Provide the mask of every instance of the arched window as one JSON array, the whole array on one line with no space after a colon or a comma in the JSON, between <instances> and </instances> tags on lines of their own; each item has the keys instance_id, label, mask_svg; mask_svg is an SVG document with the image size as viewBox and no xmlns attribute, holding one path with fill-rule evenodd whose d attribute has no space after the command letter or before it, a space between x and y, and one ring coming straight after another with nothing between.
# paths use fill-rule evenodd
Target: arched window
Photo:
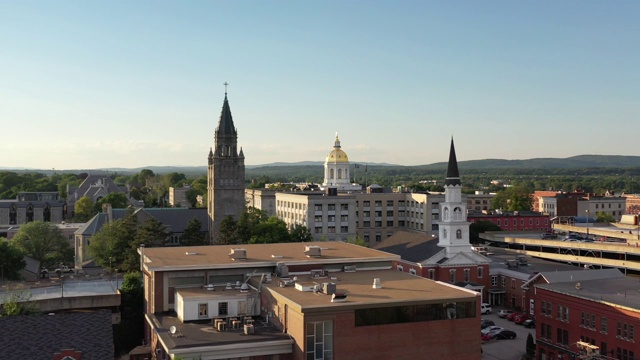
<instances>
[{"instance_id":1,"label":"arched window","mask_svg":"<svg viewBox=\"0 0 640 360\"><path fill-rule=\"evenodd\" d=\"M46 204L44 209L43 212L43 219L45 222L49 222L51 217L51 213L49 204Z\"/></svg>"},{"instance_id":2,"label":"arched window","mask_svg":"<svg viewBox=\"0 0 640 360\"><path fill-rule=\"evenodd\" d=\"M334 174L334 169L330 169L330 174L329 178L332 179L334 179L335 175Z\"/></svg>"},{"instance_id":3,"label":"arched window","mask_svg":"<svg viewBox=\"0 0 640 360\"><path fill-rule=\"evenodd\" d=\"M447 230L445 229L443 229L443 238L445 238L446 240L447 236Z\"/></svg>"},{"instance_id":4,"label":"arched window","mask_svg":"<svg viewBox=\"0 0 640 360\"><path fill-rule=\"evenodd\" d=\"M27 222L33 222L34 220L34 215L33 206L30 204L27 209L26 215L27 219Z\"/></svg>"},{"instance_id":5,"label":"arched window","mask_svg":"<svg viewBox=\"0 0 640 360\"><path fill-rule=\"evenodd\" d=\"M456 232L456 239L462 239L462 232L459 228Z\"/></svg>"},{"instance_id":6,"label":"arched window","mask_svg":"<svg viewBox=\"0 0 640 360\"><path fill-rule=\"evenodd\" d=\"M462 211L460 207L455 207L454 210L454 220L459 221L459 220L463 220L462 215Z\"/></svg>"},{"instance_id":7,"label":"arched window","mask_svg":"<svg viewBox=\"0 0 640 360\"><path fill-rule=\"evenodd\" d=\"M449 220L449 211L448 207L445 207L444 209L443 220L445 221Z\"/></svg>"},{"instance_id":8,"label":"arched window","mask_svg":"<svg viewBox=\"0 0 640 360\"><path fill-rule=\"evenodd\" d=\"M17 223L17 211L16 206L17 205L13 204L10 209L9 218L9 224L12 225L16 225Z\"/></svg>"},{"instance_id":9,"label":"arched window","mask_svg":"<svg viewBox=\"0 0 640 360\"><path fill-rule=\"evenodd\" d=\"M342 169L338 169L338 177L336 178L341 179L342 179Z\"/></svg>"}]
</instances>

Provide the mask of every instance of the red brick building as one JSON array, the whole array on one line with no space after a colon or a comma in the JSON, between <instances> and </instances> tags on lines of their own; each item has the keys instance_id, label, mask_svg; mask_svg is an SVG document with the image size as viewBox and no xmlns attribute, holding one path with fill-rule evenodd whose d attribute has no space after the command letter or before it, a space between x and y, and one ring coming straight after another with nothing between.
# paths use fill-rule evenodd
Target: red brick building
<instances>
[{"instance_id":1,"label":"red brick building","mask_svg":"<svg viewBox=\"0 0 640 360\"><path fill-rule=\"evenodd\" d=\"M588 358L631 360L640 358L640 345L638 345L638 329L640 329L640 297L637 280L622 276L616 278L565 282L536 285L536 293L535 310L537 322L536 327L536 339L538 359L569 359Z\"/></svg>"},{"instance_id":2,"label":"red brick building","mask_svg":"<svg viewBox=\"0 0 640 360\"><path fill-rule=\"evenodd\" d=\"M552 229L549 216L541 213L528 211L514 212L507 212L488 214L471 214L467 217L468 221L472 223L480 221L488 221L497 225L504 231L513 232L535 231L542 232L550 232Z\"/></svg>"}]
</instances>

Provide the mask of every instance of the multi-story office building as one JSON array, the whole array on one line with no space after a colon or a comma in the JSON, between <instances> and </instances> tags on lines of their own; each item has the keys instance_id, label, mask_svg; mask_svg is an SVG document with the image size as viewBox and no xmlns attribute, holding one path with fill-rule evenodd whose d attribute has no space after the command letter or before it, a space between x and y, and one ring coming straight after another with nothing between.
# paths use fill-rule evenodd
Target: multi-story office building
<instances>
[{"instance_id":1,"label":"multi-story office building","mask_svg":"<svg viewBox=\"0 0 640 360\"><path fill-rule=\"evenodd\" d=\"M499 226L503 231L516 232L532 231L541 232L549 232L552 230L550 222L550 215L543 214L529 211L517 211L513 212L503 212L487 214L472 214L468 215L468 219L471 223L482 221L489 221Z\"/></svg>"}]
</instances>

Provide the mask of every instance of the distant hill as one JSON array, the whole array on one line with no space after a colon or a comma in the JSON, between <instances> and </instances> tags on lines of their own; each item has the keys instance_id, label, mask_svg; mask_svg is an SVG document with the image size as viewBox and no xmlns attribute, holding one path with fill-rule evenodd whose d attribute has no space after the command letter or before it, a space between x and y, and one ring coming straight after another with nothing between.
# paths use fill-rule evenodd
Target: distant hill
<instances>
[{"instance_id":1,"label":"distant hill","mask_svg":"<svg viewBox=\"0 0 640 360\"><path fill-rule=\"evenodd\" d=\"M602 155L580 155L566 158L538 158L518 160L489 159L462 161L458 162L460 169L488 170L505 169L535 169L539 170L550 169L574 169L597 168L627 168L640 167L640 156ZM74 170L55 170L56 172L73 173L87 172L94 173L99 172L129 174L138 173L143 169L148 169L157 174L176 172L191 176L206 174L207 166L148 166L135 168L80 169ZM317 161L305 161L301 162L289 163L280 162L258 165L246 165L247 174L262 174L299 172L317 175L318 168L323 167L323 162ZM418 171L430 171L447 169L447 162L439 162L431 164L412 166L397 165L385 163L367 163L369 168L384 167L389 169L398 169ZM10 171L51 173L53 169L20 169L0 168L0 170ZM359 172L364 170L364 162L361 162Z\"/></svg>"}]
</instances>

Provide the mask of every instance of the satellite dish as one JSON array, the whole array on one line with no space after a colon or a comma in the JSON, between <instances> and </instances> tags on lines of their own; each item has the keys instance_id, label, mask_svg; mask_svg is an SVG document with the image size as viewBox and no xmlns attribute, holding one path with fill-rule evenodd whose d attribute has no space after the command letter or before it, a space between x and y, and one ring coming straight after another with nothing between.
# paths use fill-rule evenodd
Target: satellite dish
<instances>
[{"instance_id":1,"label":"satellite dish","mask_svg":"<svg viewBox=\"0 0 640 360\"><path fill-rule=\"evenodd\" d=\"M169 330L171 334L175 334L177 329L176 328L175 326L171 326Z\"/></svg>"}]
</instances>

